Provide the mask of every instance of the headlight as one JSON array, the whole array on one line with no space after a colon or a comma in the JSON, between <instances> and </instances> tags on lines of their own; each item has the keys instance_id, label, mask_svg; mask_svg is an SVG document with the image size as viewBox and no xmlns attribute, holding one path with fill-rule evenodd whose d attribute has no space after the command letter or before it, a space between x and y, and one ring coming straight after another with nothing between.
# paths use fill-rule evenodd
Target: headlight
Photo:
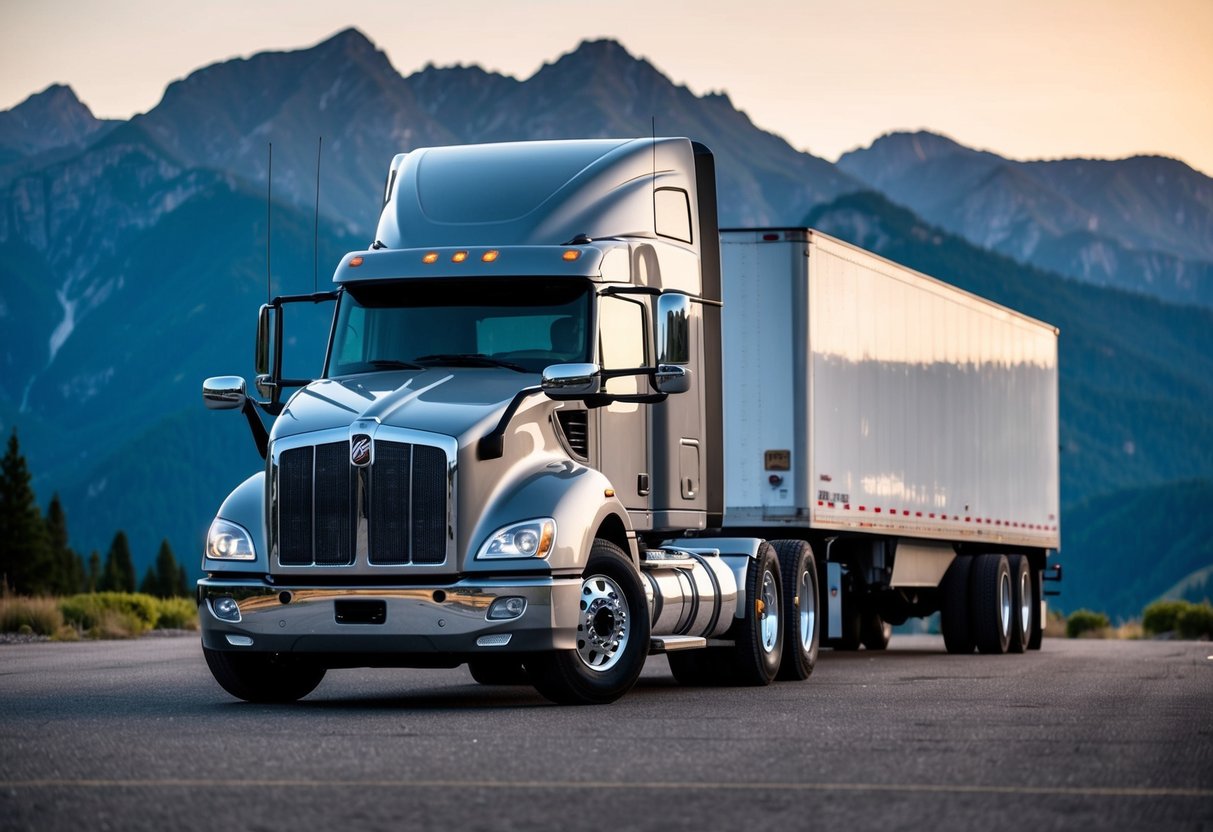
<instances>
[{"instance_id":1,"label":"headlight","mask_svg":"<svg viewBox=\"0 0 1213 832\"><path fill-rule=\"evenodd\" d=\"M222 519L215 519L208 530L206 549L206 557L210 559L225 560L254 560L256 556L251 537L245 529L238 525Z\"/></svg>"},{"instance_id":2,"label":"headlight","mask_svg":"<svg viewBox=\"0 0 1213 832\"><path fill-rule=\"evenodd\" d=\"M541 518L513 524L499 530L489 538L476 555L476 559L534 558L546 558L554 545L557 524L550 518Z\"/></svg>"}]
</instances>

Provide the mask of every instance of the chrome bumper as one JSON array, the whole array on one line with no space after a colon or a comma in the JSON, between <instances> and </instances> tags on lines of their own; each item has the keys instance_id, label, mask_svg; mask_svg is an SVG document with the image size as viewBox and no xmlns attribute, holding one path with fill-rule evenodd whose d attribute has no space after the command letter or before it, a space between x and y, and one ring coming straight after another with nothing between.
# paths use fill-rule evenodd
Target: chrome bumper
<instances>
[{"instance_id":1,"label":"chrome bumper","mask_svg":"<svg viewBox=\"0 0 1213 832\"><path fill-rule=\"evenodd\" d=\"M327 588L274 585L254 581L210 578L197 582L202 641L208 649L236 651L382 655L385 665L394 656L448 654L453 660L492 653L575 649L581 580L544 578L472 579L446 586L394 588L374 587ZM520 597L526 600L524 613L510 620L487 620L490 603L500 597ZM235 599L239 609L239 621L224 620L217 615L214 605L221 598Z\"/></svg>"}]
</instances>

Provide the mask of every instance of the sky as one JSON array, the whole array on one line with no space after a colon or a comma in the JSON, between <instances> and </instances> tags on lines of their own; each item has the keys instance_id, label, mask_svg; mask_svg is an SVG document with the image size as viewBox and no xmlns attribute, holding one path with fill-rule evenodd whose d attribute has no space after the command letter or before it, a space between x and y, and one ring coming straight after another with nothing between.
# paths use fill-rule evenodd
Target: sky
<instances>
[{"instance_id":1,"label":"sky","mask_svg":"<svg viewBox=\"0 0 1213 832\"><path fill-rule=\"evenodd\" d=\"M892 130L927 129L1017 159L1167 154L1213 176L1213 0L748 0L726 3L719 0L425 0L205 0L0 0L0 109L6 109L55 82L69 84L98 117L124 118L154 108L167 84L204 65L261 51L306 48L351 25L363 31L405 76L428 65L475 64L523 79L588 38L611 37L696 94L723 91L759 126L782 136L797 148L831 160Z\"/></svg>"}]
</instances>

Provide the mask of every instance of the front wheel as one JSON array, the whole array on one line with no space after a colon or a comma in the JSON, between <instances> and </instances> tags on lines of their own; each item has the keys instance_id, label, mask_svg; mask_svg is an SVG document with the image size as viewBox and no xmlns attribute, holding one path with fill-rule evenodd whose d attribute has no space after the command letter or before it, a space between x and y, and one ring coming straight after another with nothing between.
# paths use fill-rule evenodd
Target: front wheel
<instances>
[{"instance_id":1,"label":"front wheel","mask_svg":"<svg viewBox=\"0 0 1213 832\"><path fill-rule=\"evenodd\" d=\"M269 653L243 653L213 650L203 647L204 657L215 679L228 693L242 700L258 703L284 703L296 701L312 692L325 677L325 668L300 661L288 655Z\"/></svg>"},{"instance_id":2,"label":"front wheel","mask_svg":"<svg viewBox=\"0 0 1213 832\"><path fill-rule=\"evenodd\" d=\"M526 662L527 675L540 694L558 704L605 704L615 701L631 688L639 676L649 651L650 625L645 594L638 575L623 551L611 542L599 539L594 542L582 582L576 649L532 655Z\"/></svg>"}]
</instances>

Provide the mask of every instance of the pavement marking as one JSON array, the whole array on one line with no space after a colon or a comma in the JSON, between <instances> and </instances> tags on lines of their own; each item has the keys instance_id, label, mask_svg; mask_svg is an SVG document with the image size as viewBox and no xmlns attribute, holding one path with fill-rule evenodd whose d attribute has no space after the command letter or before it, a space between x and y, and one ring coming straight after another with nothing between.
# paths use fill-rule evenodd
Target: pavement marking
<instances>
[{"instance_id":1,"label":"pavement marking","mask_svg":"<svg viewBox=\"0 0 1213 832\"><path fill-rule=\"evenodd\" d=\"M721 791L756 790L791 792L886 792L1033 796L1185 798L1213 799L1213 789L1160 787L1116 787L1014 786L946 784L813 783L661 782L624 782L614 783L569 781L399 780L222 779L166 778L162 779L54 779L0 780L0 789L91 788L304 788L308 789L354 787L360 788L419 789L475 788L492 790L523 789L577 789L589 786L597 790L675 791L688 789Z\"/></svg>"}]
</instances>

